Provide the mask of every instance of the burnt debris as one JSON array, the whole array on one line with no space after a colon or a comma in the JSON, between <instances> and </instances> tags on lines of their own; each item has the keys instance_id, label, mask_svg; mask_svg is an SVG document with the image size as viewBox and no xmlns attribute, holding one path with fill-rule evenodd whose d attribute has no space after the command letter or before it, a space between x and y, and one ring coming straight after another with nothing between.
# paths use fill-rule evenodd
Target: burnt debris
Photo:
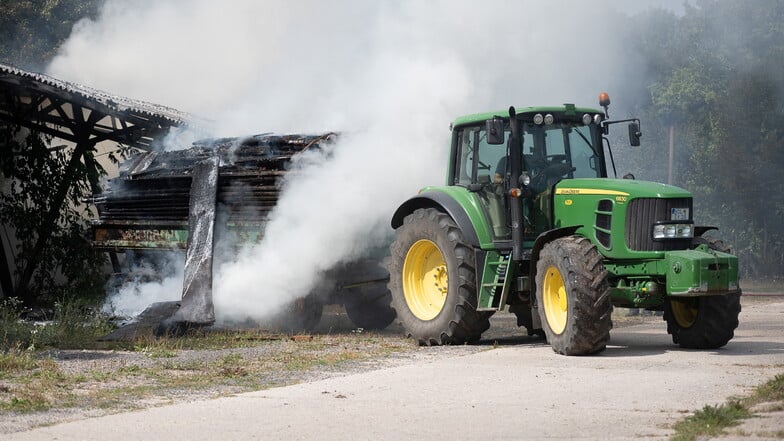
<instances>
[{"instance_id":1,"label":"burnt debris","mask_svg":"<svg viewBox=\"0 0 784 441\"><path fill-rule=\"evenodd\" d=\"M175 314L160 323L157 334L180 334L187 328L211 325L215 320L212 292L212 278L216 223L221 221L221 230L235 234L228 240L235 243L256 242L261 238L268 214L277 202L280 190L280 179L286 172L293 155L331 140L333 133L318 135L259 135L248 138L230 138L197 142L192 148L183 151L141 153L123 164L119 177L110 182L110 190L93 197L92 201L97 207L99 219L94 222L93 246L110 252L115 273L122 273L117 251L186 249L182 297Z\"/></svg>"},{"instance_id":2,"label":"burnt debris","mask_svg":"<svg viewBox=\"0 0 784 441\"><path fill-rule=\"evenodd\" d=\"M216 202L228 217L226 222L262 222L278 201L280 190L280 178L286 174L288 165L294 155L310 148L320 148L321 144L332 141L335 135L330 133L315 135L286 135L266 134L243 138L228 138L200 141L189 149L169 152L142 152L121 165L120 176L110 181L108 190L95 196L92 200L98 210L99 218L95 225L141 226L147 229L155 223L160 222L167 226L178 225L187 226L189 210L191 182L195 166L202 161L217 157L219 162ZM112 243L103 243L102 238L95 237L95 245L101 248L113 248Z\"/></svg>"}]
</instances>

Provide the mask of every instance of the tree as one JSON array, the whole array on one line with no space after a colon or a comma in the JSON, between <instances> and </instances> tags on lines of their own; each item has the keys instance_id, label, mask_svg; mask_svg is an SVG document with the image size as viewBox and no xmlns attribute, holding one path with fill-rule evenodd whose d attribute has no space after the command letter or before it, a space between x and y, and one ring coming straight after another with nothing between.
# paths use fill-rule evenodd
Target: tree
<instances>
[{"instance_id":1,"label":"tree","mask_svg":"<svg viewBox=\"0 0 784 441\"><path fill-rule=\"evenodd\" d=\"M69 35L74 24L84 18L95 18L104 0L0 0L0 33L0 61L9 62L25 69L40 70L53 58L61 44Z\"/></svg>"},{"instance_id":2,"label":"tree","mask_svg":"<svg viewBox=\"0 0 784 441\"><path fill-rule=\"evenodd\" d=\"M655 135L651 151L644 153L650 163L663 162L662 146L666 143L663 128L672 127L676 132L678 157L681 163L673 183L691 190L695 197L695 209L699 223L719 226L727 238L735 243L743 264L741 269L746 276L784 277L784 199L780 196L784 187L779 175L784 163L784 133L779 127L784 115L784 78L780 74L784 68L784 3L774 0L759 0L751 4L741 0L701 0L685 4L685 13L681 17L655 10L634 17L628 36L635 54L647 62L647 79L641 85L649 94L641 100L640 114L648 118Z\"/></svg>"},{"instance_id":3,"label":"tree","mask_svg":"<svg viewBox=\"0 0 784 441\"><path fill-rule=\"evenodd\" d=\"M64 181L63 171L69 161L69 150L58 147L50 147L51 139L41 134L22 130L18 126L0 124L0 224L14 232L16 239L15 260L16 276L35 259L35 271L25 297L28 306L48 304L64 296L90 296L102 294L101 265L104 257L93 252L85 238L87 227L82 200L90 194L89 182L103 171L78 161L72 174L73 186L69 184L65 203L60 206L55 200L55 189ZM62 42L69 36L72 26L80 19L96 16L103 0L38 0L18 1L0 0L0 61L33 70L41 70L55 54ZM3 267L3 291L8 295L11 282ZM46 237L38 253L31 252L42 233ZM48 212L54 213L52 223L47 222Z\"/></svg>"}]
</instances>

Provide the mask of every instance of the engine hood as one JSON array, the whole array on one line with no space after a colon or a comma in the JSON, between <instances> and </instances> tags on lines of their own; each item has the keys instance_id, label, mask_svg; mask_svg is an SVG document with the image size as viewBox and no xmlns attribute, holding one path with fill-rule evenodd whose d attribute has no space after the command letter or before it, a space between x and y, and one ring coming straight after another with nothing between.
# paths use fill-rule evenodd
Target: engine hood
<instances>
[{"instance_id":1,"label":"engine hood","mask_svg":"<svg viewBox=\"0 0 784 441\"><path fill-rule=\"evenodd\" d=\"M560 195L602 195L626 197L630 199L635 198L688 198L693 197L689 191L675 186L653 182L623 179L595 178L564 179L555 186L555 194Z\"/></svg>"}]
</instances>

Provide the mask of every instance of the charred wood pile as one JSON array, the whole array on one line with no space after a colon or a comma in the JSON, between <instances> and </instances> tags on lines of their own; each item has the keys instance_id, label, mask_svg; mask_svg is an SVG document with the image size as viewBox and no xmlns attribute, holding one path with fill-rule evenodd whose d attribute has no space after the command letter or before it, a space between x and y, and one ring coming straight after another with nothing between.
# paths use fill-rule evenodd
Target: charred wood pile
<instances>
[{"instance_id":1,"label":"charred wood pile","mask_svg":"<svg viewBox=\"0 0 784 441\"><path fill-rule=\"evenodd\" d=\"M285 173L293 155L310 148L320 148L320 143L329 142L331 134L321 135L258 135L248 138L228 138L196 142L190 149L165 152L150 151L139 154L122 164L119 177L111 180L109 189L91 200L96 206L101 221L133 220L148 221L180 221L187 222L191 181L195 165L207 159L217 157L219 161L219 173L217 193L217 203L226 209L230 221L257 220L269 212L275 205L279 196L279 180Z\"/></svg>"},{"instance_id":2,"label":"charred wood pile","mask_svg":"<svg viewBox=\"0 0 784 441\"><path fill-rule=\"evenodd\" d=\"M332 142L335 134L327 133L318 135L286 135L266 134L243 138L224 138L197 142L189 149L163 152L151 151L138 154L121 165L119 177L110 180L107 190L93 197L91 201L97 208L99 218L94 223L93 245L99 248L118 251L125 249L184 248L191 206L191 189L197 164L216 159L218 166L217 188L214 188L218 223L240 235L240 240L257 240L269 213L274 207L279 197L282 178L286 173L293 156L306 150L320 148L323 143Z\"/></svg>"}]
</instances>

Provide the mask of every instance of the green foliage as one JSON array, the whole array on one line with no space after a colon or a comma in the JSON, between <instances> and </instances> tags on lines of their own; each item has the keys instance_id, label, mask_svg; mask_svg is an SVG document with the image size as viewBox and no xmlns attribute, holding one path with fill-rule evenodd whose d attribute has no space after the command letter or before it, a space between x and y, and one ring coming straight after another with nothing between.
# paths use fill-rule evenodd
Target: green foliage
<instances>
[{"instance_id":1,"label":"green foliage","mask_svg":"<svg viewBox=\"0 0 784 441\"><path fill-rule=\"evenodd\" d=\"M44 348L51 348L68 349L73 348L84 349L98 346L96 339L109 333L113 328L102 314L90 309L75 301L56 302L52 318L49 322L34 323L20 318L24 315L25 310L17 299L11 298L0 301L0 352L13 354L21 348L28 351Z\"/></svg>"},{"instance_id":2,"label":"green foliage","mask_svg":"<svg viewBox=\"0 0 784 441\"><path fill-rule=\"evenodd\" d=\"M784 374L779 374L771 380L760 386L755 391L755 392L749 400L750 404L757 404L767 402L784 401Z\"/></svg>"},{"instance_id":3,"label":"green foliage","mask_svg":"<svg viewBox=\"0 0 784 441\"><path fill-rule=\"evenodd\" d=\"M3 189L0 195L0 224L12 228L18 240L16 252L16 272L18 276L29 265L35 265L37 269L28 288L29 294L25 298L27 304L50 305L58 298L74 298L99 299L103 294L103 275L101 269L106 257L92 250L86 238L89 228L87 220L89 214L82 201L91 195L90 177L92 173L103 173L103 169L94 170L78 160L69 177L65 171L71 158L71 149L49 146L51 139L32 132L23 137L20 129L12 126L0 127L0 177ZM49 237L40 253L36 253L36 246L42 231L49 233ZM64 185L68 188L65 201L57 201L57 190ZM47 215L51 212L55 213L53 217Z\"/></svg>"},{"instance_id":4,"label":"green foliage","mask_svg":"<svg viewBox=\"0 0 784 441\"><path fill-rule=\"evenodd\" d=\"M0 225L21 241L15 250L16 276L29 265L37 266L29 291L24 294L25 303L51 306L55 299L73 297L97 298L102 295L103 280L99 270L105 257L92 251L85 239L88 226L82 201L90 192L90 181L95 182L102 171L79 163L71 176L72 180L61 211L56 192L65 177L63 171L71 155L70 149L48 147L51 139L35 133L22 134L18 127L0 124ZM96 17L104 0L28 0L24 1L0 0L0 62L12 63L26 69L41 70L51 59L79 20ZM42 231L52 232L40 253L35 252L36 243ZM50 211L57 214L52 225Z\"/></svg>"},{"instance_id":5,"label":"green foliage","mask_svg":"<svg viewBox=\"0 0 784 441\"><path fill-rule=\"evenodd\" d=\"M637 112L644 120L646 146L637 159L637 168L645 171L644 179L668 181L669 131L674 132L675 146L672 184L686 188L694 193L696 221L700 224L717 226L722 230L718 234L733 244L742 261L741 271L744 277L784 278L784 197L784 182L779 175L784 163L784 132L780 127L784 114L784 3L774 0L759 0L751 7L743 0L700 0L686 5L683 17L657 9L632 17L627 36L635 57L647 61L644 70L649 78L639 83L634 99L640 97Z\"/></svg>"},{"instance_id":6,"label":"green foliage","mask_svg":"<svg viewBox=\"0 0 784 441\"><path fill-rule=\"evenodd\" d=\"M20 320L21 312L21 303L18 299L10 298L0 301L0 352L10 351L21 347L26 349L30 343L30 337L34 329L34 324Z\"/></svg>"},{"instance_id":7,"label":"green foliage","mask_svg":"<svg viewBox=\"0 0 784 441\"><path fill-rule=\"evenodd\" d=\"M104 0L0 0L0 61L12 63L27 69L40 70L55 54L61 43L70 35L73 25L83 18L95 17Z\"/></svg>"},{"instance_id":8,"label":"green foliage","mask_svg":"<svg viewBox=\"0 0 784 441\"><path fill-rule=\"evenodd\" d=\"M690 441L704 438L705 436L716 437L724 433L727 428L740 424L741 420L756 416L751 410L761 403L774 403L784 401L784 374L779 374L772 379L757 387L751 395L740 399L733 399L722 405L716 406L707 406L673 425L676 434L670 439L674 441Z\"/></svg>"},{"instance_id":9,"label":"green foliage","mask_svg":"<svg viewBox=\"0 0 784 441\"><path fill-rule=\"evenodd\" d=\"M717 436L723 433L726 428L738 425L741 419L748 418L750 414L746 407L738 401L732 401L727 404L716 406L706 406L701 410L674 425L677 434L670 439L673 441L688 441L695 440L699 436L705 435L713 437Z\"/></svg>"}]
</instances>

